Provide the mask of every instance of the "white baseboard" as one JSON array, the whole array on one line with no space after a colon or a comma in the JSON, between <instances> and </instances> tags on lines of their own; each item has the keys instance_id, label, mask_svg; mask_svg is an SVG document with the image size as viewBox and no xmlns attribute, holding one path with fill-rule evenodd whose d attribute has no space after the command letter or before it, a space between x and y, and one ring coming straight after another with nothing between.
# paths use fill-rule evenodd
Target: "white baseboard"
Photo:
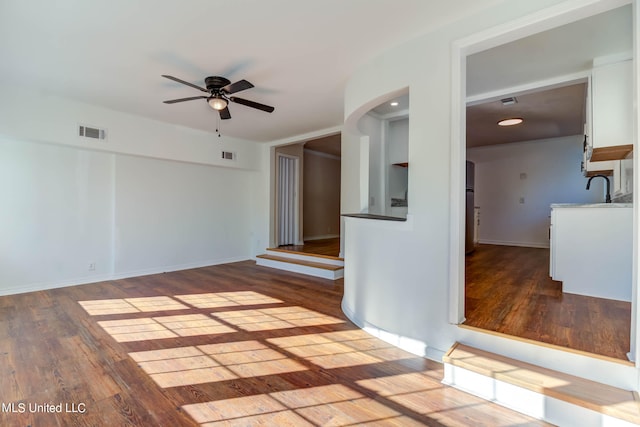
<instances>
[{"instance_id":1,"label":"white baseboard","mask_svg":"<svg viewBox=\"0 0 640 427\"><path fill-rule=\"evenodd\" d=\"M67 287L101 282L105 281L157 274L175 271L185 270L248 260L251 257L235 257L229 258L204 261L176 265L129 271L111 274L99 274L49 282L42 282L27 284L10 288L0 288L0 296L5 296Z\"/></svg>"},{"instance_id":2,"label":"white baseboard","mask_svg":"<svg viewBox=\"0 0 640 427\"><path fill-rule=\"evenodd\" d=\"M543 248L548 248L550 247L548 242L544 243L538 242L524 242L504 241L496 240L480 239L478 243L483 244L495 245L510 246L522 247Z\"/></svg>"}]
</instances>

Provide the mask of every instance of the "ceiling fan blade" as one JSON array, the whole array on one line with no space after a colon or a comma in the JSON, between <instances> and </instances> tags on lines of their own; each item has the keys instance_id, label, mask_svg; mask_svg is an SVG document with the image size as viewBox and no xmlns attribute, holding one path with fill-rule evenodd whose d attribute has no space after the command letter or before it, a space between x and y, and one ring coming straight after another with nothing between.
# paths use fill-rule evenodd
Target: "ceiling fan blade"
<instances>
[{"instance_id":1,"label":"ceiling fan blade","mask_svg":"<svg viewBox=\"0 0 640 427\"><path fill-rule=\"evenodd\" d=\"M231 118L230 112L227 106L225 108L219 111L220 118L223 120L226 120Z\"/></svg>"},{"instance_id":2,"label":"ceiling fan blade","mask_svg":"<svg viewBox=\"0 0 640 427\"><path fill-rule=\"evenodd\" d=\"M196 97L191 97L178 99L163 101L163 102L167 104L171 104L181 102L199 99L204 99L209 98L206 96L194 96Z\"/></svg>"},{"instance_id":3,"label":"ceiling fan blade","mask_svg":"<svg viewBox=\"0 0 640 427\"><path fill-rule=\"evenodd\" d=\"M222 88L227 94L231 94L244 90L249 89L254 87L254 85L249 82L248 81L244 79L228 85L223 88Z\"/></svg>"},{"instance_id":4,"label":"ceiling fan blade","mask_svg":"<svg viewBox=\"0 0 640 427\"><path fill-rule=\"evenodd\" d=\"M162 77L184 84L207 93L209 93L210 92L206 89L201 87L185 81L169 75L162 75Z\"/></svg>"},{"instance_id":5,"label":"ceiling fan blade","mask_svg":"<svg viewBox=\"0 0 640 427\"><path fill-rule=\"evenodd\" d=\"M271 106L240 98L234 97L230 97L229 100L233 102L253 108L261 110L269 113L273 112L275 108Z\"/></svg>"}]
</instances>

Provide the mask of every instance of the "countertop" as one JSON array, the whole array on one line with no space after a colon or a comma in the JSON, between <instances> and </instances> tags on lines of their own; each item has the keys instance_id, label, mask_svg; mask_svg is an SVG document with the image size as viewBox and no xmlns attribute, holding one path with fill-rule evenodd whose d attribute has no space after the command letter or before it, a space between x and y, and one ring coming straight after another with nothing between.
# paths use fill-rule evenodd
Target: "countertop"
<instances>
[{"instance_id":1,"label":"countertop","mask_svg":"<svg viewBox=\"0 0 640 427\"><path fill-rule=\"evenodd\" d=\"M348 217L366 219L380 220L387 221L398 221L402 222L406 221L406 218L389 216L373 214L363 213L354 213L350 214L341 214L341 216Z\"/></svg>"},{"instance_id":2,"label":"countertop","mask_svg":"<svg viewBox=\"0 0 640 427\"><path fill-rule=\"evenodd\" d=\"M557 203L550 205L552 209L559 208L629 208L633 207L633 203L595 203L589 204L567 203Z\"/></svg>"}]
</instances>

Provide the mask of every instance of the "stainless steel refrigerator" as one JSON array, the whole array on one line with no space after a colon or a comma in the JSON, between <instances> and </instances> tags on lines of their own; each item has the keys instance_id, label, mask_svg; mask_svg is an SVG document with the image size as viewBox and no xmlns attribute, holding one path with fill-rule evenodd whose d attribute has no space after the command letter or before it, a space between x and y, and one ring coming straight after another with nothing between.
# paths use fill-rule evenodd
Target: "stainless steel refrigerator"
<instances>
[{"instance_id":1,"label":"stainless steel refrigerator","mask_svg":"<svg viewBox=\"0 0 640 427\"><path fill-rule=\"evenodd\" d=\"M474 240L475 225L474 220L474 191L475 171L475 167L474 163L470 161L466 161L466 207L465 230L465 253L467 254L471 253L475 249Z\"/></svg>"}]
</instances>

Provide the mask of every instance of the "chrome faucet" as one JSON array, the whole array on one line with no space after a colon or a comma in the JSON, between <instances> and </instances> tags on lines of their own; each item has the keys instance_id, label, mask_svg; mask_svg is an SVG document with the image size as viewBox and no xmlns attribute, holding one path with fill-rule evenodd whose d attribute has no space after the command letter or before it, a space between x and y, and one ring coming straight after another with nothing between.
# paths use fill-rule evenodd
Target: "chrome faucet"
<instances>
[{"instance_id":1,"label":"chrome faucet","mask_svg":"<svg viewBox=\"0 0 640 427\"><path fill-rule=\"evenodd\" d=\"M611 203L610 188L610 181L608 177L604 175L598 174L589 178L586 188L588 191L590 188L590 184L593 178L600 177L605 179L606 181L606 198L605 202L607 203Z\"/></svg>"}]
</instances>

